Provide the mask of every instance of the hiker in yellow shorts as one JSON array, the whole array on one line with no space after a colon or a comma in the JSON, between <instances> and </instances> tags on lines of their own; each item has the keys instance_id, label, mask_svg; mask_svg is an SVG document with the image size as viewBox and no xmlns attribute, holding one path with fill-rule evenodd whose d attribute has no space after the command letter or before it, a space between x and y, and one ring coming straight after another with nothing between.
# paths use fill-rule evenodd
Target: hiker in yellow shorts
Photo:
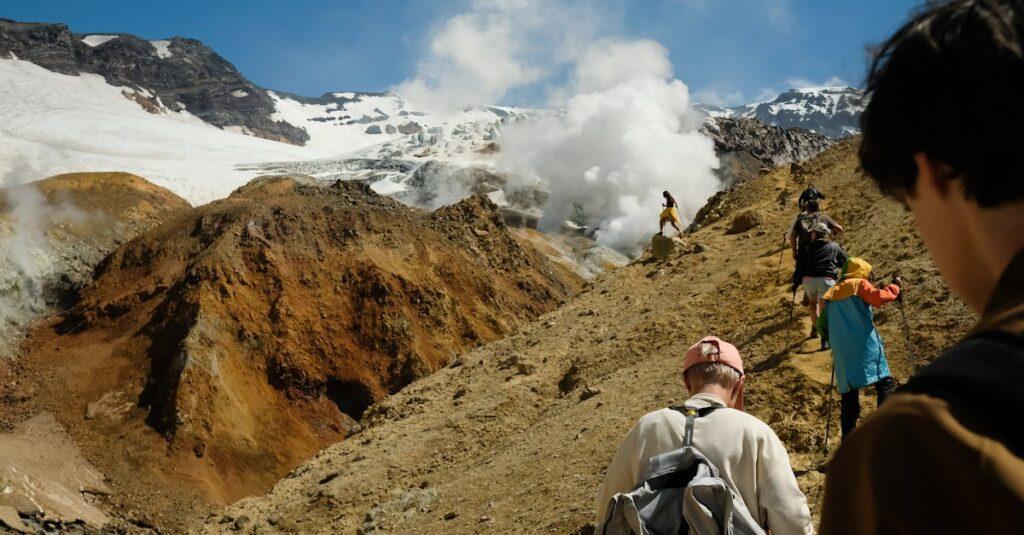
<instances>
[{"instance_id":1,"label":"hiker in yellow shorts","mask_svg":"<svg viewBox=\"0 0 1024 535\"><path fill-rule=\"evenodd\" d=\"M681 221L677 209L677 203L673 196L667 190L662 193L666 202L662 205L663 209L660 214L659 227L659 234L663 236L663 228L666 223L670 223L677 231L680 236L683 233L680 227Z\"/></svg>"}]
</instances>

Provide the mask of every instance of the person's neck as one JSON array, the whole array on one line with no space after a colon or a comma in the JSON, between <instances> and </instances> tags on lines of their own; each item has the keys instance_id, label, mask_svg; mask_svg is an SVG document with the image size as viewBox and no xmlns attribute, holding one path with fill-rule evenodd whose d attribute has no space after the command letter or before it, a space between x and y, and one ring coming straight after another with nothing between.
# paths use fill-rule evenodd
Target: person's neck
<instances>
[{"instance_id":1,"label":"person's neck","mask_svg":"<svg viewBox=\"0 0 1024 535\"><path fill-rule=\"evenodd\" d=\"M980 280L975 287L974 295L964 296L969 305L979 313L983 312L993 293L1001 277L1013 259L1024 247L1024 203L1017 202L995 208L978 209L968 218L969 232L971 238L974 257L978 264Z\"/></svg>"},{"instance_id":2,"label":"person's neck","mask_svg":"<svg viewBox=\"0 0 1024 535\"><path fill-rule=\"evenodd\" d=\"M694 395L705 394L713 396L719 399L725 406L730 406L731 390L722 387L718 385L706 385L697 391Z\"/></svg>"}]
</instances>

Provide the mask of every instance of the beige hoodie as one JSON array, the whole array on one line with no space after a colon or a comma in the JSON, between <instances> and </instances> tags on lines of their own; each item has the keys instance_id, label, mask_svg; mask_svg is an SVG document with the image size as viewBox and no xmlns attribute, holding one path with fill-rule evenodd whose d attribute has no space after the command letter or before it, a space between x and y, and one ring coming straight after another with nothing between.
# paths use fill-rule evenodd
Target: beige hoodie
<instances>
[{"instance_id":1,"label":"beige hoodie","mask_svg":"<svg viewBox=\"0 0 1024 535\"><path fill-rule=\"evenodd\" d=\"M719 469L720 475L743 500L755 520L775 535L813 534L813 527L809 509L791 468L787 451L772 429L752 415L735 409L722 408L694 421L693 445ZM686 418L676 410L665 408L643 416L625 438L607 471L596 498L598 534L608 513L608 503L615 494L632 490L640 481L651 457L682 447ZM724 402L711 394L697 394L683 403L690 408L702 408L714 405L725 407Z\"/></svg>"}]
</instances>

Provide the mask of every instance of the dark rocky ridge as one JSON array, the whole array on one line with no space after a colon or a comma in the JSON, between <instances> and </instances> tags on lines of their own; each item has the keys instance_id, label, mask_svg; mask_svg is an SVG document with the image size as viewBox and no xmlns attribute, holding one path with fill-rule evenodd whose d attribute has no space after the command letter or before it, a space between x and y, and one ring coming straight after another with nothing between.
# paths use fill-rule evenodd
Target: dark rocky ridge
<instances>
[{"instance_id":1,"label":"dark rocky ridge","mask_svg":"<svg viewBox=\"0 0 1024 535\"><path fill-rule=\"evenodd\" d=\"M11 54L55 72L71 75L89 73L100 74L112 85L130 88L142 88L152 93L152 97L134 96L146 110L157 111L162 106L175 112L184 109L208 123L220 127L235 126L244 128L258 137L301 145L309 139L307 132L284 121L275 121L270 118L275 111L274 103L266 90L257 86L244 77L234 66L200 41L178 37L168 39L171 56L160 58L153 43L131 35L118 33L116 38L93 48L82 41L83 35L73 33L64 24L24 23L0 18L0 56L8 58Z\"/></svg>"},{"instance_id":2,"label":"dark rocky ridge","mask_svg":"<svg viewBox=\"0 0 1024 535\"><path fill-rule=\"evenodd\" d=\"M832 146L834 141L822 135L800 128L785 129L767 124L757 119L743 118L717 118L708 120L703 127L703 132L714 140L716 152L722 162L718 173L723 182L727 186L747 179L758 174L762 168L772 168L810 159Z\"/></svg>"}]
</instances>

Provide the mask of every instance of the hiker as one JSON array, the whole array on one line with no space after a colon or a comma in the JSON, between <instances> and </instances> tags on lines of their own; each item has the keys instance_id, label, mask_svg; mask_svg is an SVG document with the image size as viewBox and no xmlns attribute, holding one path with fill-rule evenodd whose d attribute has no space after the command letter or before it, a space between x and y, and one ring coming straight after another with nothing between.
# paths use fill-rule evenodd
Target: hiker
<instances>
[{"instance_id":1,"label":"hiker","mask_svg":"<svg viewBox=\"0 0 1024 535\"><path fill-rule=\"evenodd\" d=\"M806 209L806 205L811 201L818 201L823 200L827 197L823 193L816 189L813 184L809 184L807 188L802 192L798 200L798 206L802 212Z\"/></svg>"},{"instance_id":2,"label":"hiker","mask_svg":"<svg viewBox=\"0 0 1024 535\"><path fill-rule=\"evenodd\" d=\"M798 260L801 252L805 251L810 241L810 232L813 226L819 222L825 223L832 234L838 234L844 232L844 228L827 215L820 211L820 204L816 199L807 202L803 211L794 218L788 233L793 259Z\"/></svg>"},{"instance_id":3,"label":"hiker","mask_svg":"<svg viewBox=\"0 0 1024 535\"><path fill-rule=\"evenodd\" d=\"M826 224L833 235L843 232L843 227L837 223L828 216L820 211L820 203L816 200L809 200L804 211L797 215L790 227L788 233L788 238L795 263L795 267L791 281L793 292L801 284L807 268L807 254L811 240L811 229L819 222Z\"/></svg>"},{"instance_id":4,"label":"hiker","mask_svg":"<svg viewBox=\"0 0 1024 535\"><path fill-rule=\"evenodd\" d=\"M676 230L679 235L683 235L680 227L681 223L677 208L678 204L672 195L667 191L663 191L663 196L666 201L662 204L663 208L659 218L659 235L663 235L664 225L669 222Z\"/></svg>"},{"instance_id":5,"label":"hiker","mask_svg":"<svg viewBox=\"0 0 1024 535\"><path fill-rule=\"evenodd\" d=\"M1018 135L1008 134L1007 125L1021 124L1024 114L1024 1L956 0L927 6L878 49L866 83L868 105L862 117L861 167L880 189L906 205L943 281L981 318L964 338L918 372L845 440L828 468L821 529L826 534L933 533L1024 533L1024 391L1024 181L1024 156Z\"/></svg>"},{"instance_id":6,"label":"hiker","mask_svg":"<svg viewBox=\"0 0 1024 535\"><path fill-rule=\"evenodd\" d=\"M832 354L837 385L841 396L840 422L844 439L853 429L860 415L859 389L874 385L879 407L884 403L895 387L895 381L891 376L885 354L883 342L874 325L871 307L880 307L898 299L902 282L897 278L889 285L880 289L872 285L867 279L873 267L862 259L852 257L847 259L843 267L840 282L828 290L823 297L825 304L822 317L818 325L823 340L831 343Z\"/></svg>"},{"instance_id":7,"label":"hiker","mask_svg":"<svg viewBox=\"0 0 1024 535\"><path fill-rule=\"evenodd\" d=\"M834 286L847 259L847 252L837 243L829 240L830 229L822 220L812 226L802 281L802 286L808 305L811 321L811 338L817 337L817 331L814 327L818 320L824 303L822 298L828 290ZM830 349L829 342L823 338L821 344L821 351Z\"/></svg>"},{"instance_id":8,"label":"hiker","mask_svg":"<svg viewBox=\"0 0 1024 535\"><path fill-rule=\"evenodd\" d=\"M643 416L625 438L611 462L597 496L597 533L604 533L603 526L609 521L609 532L620 532L612 527L616 519L608 515L621 512L612 507L613 499L621 500L619 493L628 493L643 483L650 461L670 452L674 454L683 447L690 413L692 418L692 446L714 466L734 498L735 510L744 510L749 515L736 514L777 535L814 533L809 508L793 474L785 447L769 426L743 411L744 372L740 354L734 346L710 335L689 348L683 360L683 380L691 396L679 407L661 409ZM669 518L655 519L678 526L680 510L669 507Z\"/></svg>"}]
</instances>

